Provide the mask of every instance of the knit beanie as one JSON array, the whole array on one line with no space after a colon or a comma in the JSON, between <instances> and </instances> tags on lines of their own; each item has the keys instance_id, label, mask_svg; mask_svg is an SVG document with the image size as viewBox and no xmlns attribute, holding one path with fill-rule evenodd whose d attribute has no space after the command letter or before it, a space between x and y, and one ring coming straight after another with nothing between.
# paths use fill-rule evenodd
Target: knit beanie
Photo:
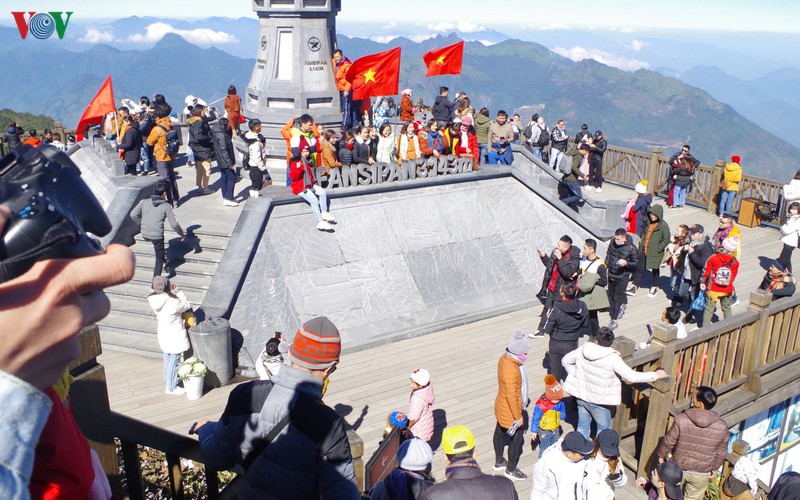
<instances>
[{"instance_id":1,"label":"knit beanie","mask_svg":"<svg viewBox=\"0 0 800 500\"><path fill-rule=\"evenodd\" d=\"M334 324L325 316L314 318L303 324L296 334L290 349L291 358L293 363L305 368L315 370L322 370L332 366L339 361L341 346L340 333Z\"/></svg>"},{"instance_id":2,"label":"knit beanie","mask_svg":"<svg viewBox=\"0 0 800 500\"><path fill-rule=\"evenodd\" d=\"M518 329L513 332L512 338L509 344L507 349L511 354L518 355L523 355L528 353L529 349L527 340L525 340L525 335L523 331Z\"/></svg>"},{"instance_id":3,"label":"knit beanie","mask_svg":"<svg viewBox=\"0 0 800 500\"><path fill-rule=\"evenodd\" d=\"M635 188L635 192L640 194L644 194L647 193L647 184L648 184L646 180L642 180L640 183L636 184Z\"/></svg>"},{"instance_id":4,"label":"knit beanie","mask_svg":"<svg viewBox=\"0 0 800 500\"><path fill-rule=\"evenodd\" d=\"M461 124L469 126L473 124L473 120L472 116L469 115L465 115L461 117Z\"/></svg>"},{"instance_id":5,"label":"knit beanie","mask_svg":"<svg viewBox=\"0 0 800 500\"><path fill-rule=\"evenodd\" d=\"M741 159L739 155L732 155L731 158L732 162L735 163L739 164Z\"/></svg>"},{"instance_id":6,"label":"knit beanie","mask_svg":"<svg viewBox=\"0 0 800 500\"><path fill-rule=\"evenodd\" d=\"M738 249L739 243L739 235L734 235L728 237L724 239L722 243L722 247L727 251L733 253Z\"/></svg>"},{"instance_id":7,"label":"knit beanie","mask_svg":"<svg viewBox=\"0 0 800 500\"><path fill-rule=\"evenodd\" d=\"M430 375L428 371L424 369L417 369L412 372L410 379L416 383L421 386L426 386L430 381Z\"/></svg>"},{"instance_id":8,"label":"knit beanie","mask_svg":"<svg viewBox=\"0 0 800 500\"><path fill-rule=\"evenodd\" d=\"M553 401L558 401L563 399L564 395L563 390L560 384L554 375L550 374L547 374L544 379L545 387L545 396L548 400Z\"/></svg>"},{"instance_id":9,"label":"knit beanie","mask_svg":"<svg viewBox=\"0 0 800 500\"><path fill-rule=\"evenodd\" d=\"M418 438L413 438L403 442L400 446L397 453L398 464L400 468L411 471L424 471L432 461L433 455L431 448L428 443Z\"/></svg>"}]
</instances>

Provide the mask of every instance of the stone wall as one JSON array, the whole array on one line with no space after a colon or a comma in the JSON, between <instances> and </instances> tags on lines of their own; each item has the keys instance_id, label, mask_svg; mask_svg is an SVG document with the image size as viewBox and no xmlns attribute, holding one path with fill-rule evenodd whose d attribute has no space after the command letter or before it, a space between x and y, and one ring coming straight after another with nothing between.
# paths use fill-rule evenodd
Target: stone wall
<instances>
[{"instance_id":1,"label":"stone wall","mask_svg":"<svg viewBox=\"0 0 800 500\"><path fill-rule=\"evenodd\" d=\"M537 248L551 251L560 235L569 234L580 248L582 240L592 235L518 180L511 176L471 183L457 183L335 199L331 210L339 222L334 234L318 232L307 204L274 205L230 317L235 343L240 343L239 366L249 366L276 329L293 335L301 322L318 315L327 315L341 330L345 350L429 332L533 305L545 270L536 253ZM601 242L599 252L605 255L605 244Z\"/></svg>"}]
</instances>

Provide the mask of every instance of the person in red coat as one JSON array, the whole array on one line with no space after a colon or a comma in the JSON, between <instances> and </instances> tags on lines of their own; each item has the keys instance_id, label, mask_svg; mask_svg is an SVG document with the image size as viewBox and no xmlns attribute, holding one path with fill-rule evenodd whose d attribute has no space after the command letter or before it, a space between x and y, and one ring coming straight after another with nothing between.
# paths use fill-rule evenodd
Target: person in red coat
<instances>
[{"instance_id":1,"label":"person in red coat","mask_svg":"<svg viewBox=\"0 0 800 500\"><path fill-rule=\"evenodd\" d=\"M457 144L457 146L453 152L456 156L460 158L464 156L471 157L474 159L478 151L478 145L476 133L473 124L473 118L469 115L465 115L461 118L460 133L460 139ZM476 163L475 168L476 171L479 168Z\"/></svg>"},{"instance_id":2,"label":"person in red coat","mask_svg":"<svg viewBox=\"0 0 800 500\"><path fill-rule=\"evenodd\" d=\"M732 297L734 293L734 281L739 271L739 261L733 256L739 246L739 235L733 235L724 239L716 254L710 257L706 264L703 279L700 286L706 293L706 303L703 320L703 325L710 325L718 301L721 305L723 316L726 320L731 314Z\"/></svg>"},{"instance_id":3,"label":"person in red coat","mask_svg":"<svg viewBox=\"0 0 800 500\"><path fill-rule=\"evenodd\" d=\"M294 157L291 162L289 174L291 181L292 194L296 194L309 203L318 222L317 229L321 231L328 231L332 233L335 220L328 210L328 201L326 192L316 181L314 173L315 169L310 154L310 146L305 137L300 137L299 144L299 156Z\"/></svg>"}]
</instances>

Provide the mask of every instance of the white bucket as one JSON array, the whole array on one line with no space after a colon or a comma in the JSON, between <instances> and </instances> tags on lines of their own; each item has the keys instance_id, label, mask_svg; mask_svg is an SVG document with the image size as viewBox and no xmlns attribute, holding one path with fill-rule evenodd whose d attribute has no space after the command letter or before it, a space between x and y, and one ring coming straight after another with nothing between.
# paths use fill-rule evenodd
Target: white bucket
<instances>
[{"instance_id":1,"label":"white bucket","mask_svg":"<svg viewBox=\"0 0 800 500\"><path fill-rule=\"evenodd\" d=\"M187 398L190 400L197 400L201 398L203 394L203 388L204 378L201 376L194 375L188 377L183 380L183 384L186 391Z\"/></svg>"}]
</instances>

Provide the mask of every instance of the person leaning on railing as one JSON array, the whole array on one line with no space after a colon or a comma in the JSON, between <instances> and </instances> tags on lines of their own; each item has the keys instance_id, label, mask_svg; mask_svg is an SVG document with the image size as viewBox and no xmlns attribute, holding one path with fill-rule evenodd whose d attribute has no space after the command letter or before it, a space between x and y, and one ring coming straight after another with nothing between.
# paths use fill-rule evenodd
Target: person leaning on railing
<instances>
[{"instance_id":1,"label":"person leaning on railing","mask_svg":"<svg viewBox=\"0 0 800 500\"><path fill-rule=\"evenodd\" d=\"M109 300L103 293L104 288L126 282L133 277L135 259L132 252L123 246L112 244L104 254L80 259L56 259L37 262L28 272L13 280L0 284L0 323L4 328L3 342L0 346L0 394L4 407L0 424L0 438L3 442L0 452L0 498L29 499L28 483L31 476L35 447L51 408L51 400L41 391L56 382L72 360L81 353L77 333L87 325L97 322L107 315L110 307ZM0 233L12 215L7 207L0 205Z\"/></svg>"}]
</instances>

